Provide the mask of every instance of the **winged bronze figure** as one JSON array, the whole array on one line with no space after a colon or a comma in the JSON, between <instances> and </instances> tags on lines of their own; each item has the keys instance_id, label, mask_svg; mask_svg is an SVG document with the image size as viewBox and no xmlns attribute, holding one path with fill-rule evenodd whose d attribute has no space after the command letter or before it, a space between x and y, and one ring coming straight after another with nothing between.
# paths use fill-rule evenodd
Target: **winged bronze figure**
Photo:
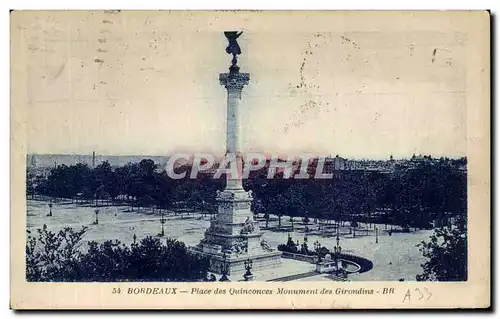
<instances>
[{"instance_id":1,"label":"winged bronze figure","mask_svg":"<svg viewBox=\"0 0 500 319\"><path fill-rule=\"evenodd\" d=\"M233 31L225 31L224 33L226 37L228 40L228 45L226 48L226 52L233 55L232 63L232 67L235 67L237 63L237 55L241 54L241 49L237 41L237 40L241 35L244 32L240 31L241 32Z\"/></svg>"}]
</instances>

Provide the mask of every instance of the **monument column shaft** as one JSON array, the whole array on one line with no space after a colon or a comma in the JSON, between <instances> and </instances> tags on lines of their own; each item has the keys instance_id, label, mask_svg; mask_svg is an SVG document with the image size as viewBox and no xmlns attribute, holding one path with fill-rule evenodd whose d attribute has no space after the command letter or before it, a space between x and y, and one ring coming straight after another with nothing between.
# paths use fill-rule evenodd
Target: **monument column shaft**
<instances>
[{"instance_id":1,"label":"monument column shaft","mask_svg":"<svg viewBox=\"0 0 500 319\"><path fill-rule=\"evenodd\" d=\"M241 155L241 134L240 130L241 122L240 110L241 90L237 88L228 88L227 103L227 122L226 145L227 154L231 154L234 158L236 160L237 176L226 175L226 188L231 189L242 189L242 175L243 165Z\"/></svg>"},{"instance_id":2,"label":"monument column shaft","mask_svg":"<svg viewBox=\"0 0 500 319\"><path fill-rule=\"evenodd\" d=\"M234 166L236 163L236 176L229 174L226 175L226 189L243 190L242 183L243 160L242 155L241 128L241 116L240 111L241 94L244 86L248 84L249 80L249 73L239 73L238 69L233 69L228 73L223 73L219 75L220 83L227 89L227 117L226 148L226 155L230 165L230 169L234 172Z\"/></svg>"},{"instance_id":3,"label":"monument column shaft","mask_svg":"<svg viewBox=\"0 0 500 319\"><path fill-rule=\"evenodd\" d=\"M240 110L239 110L241 98L241 91L234 89L229 89L227 97L227 122L226 145L226 152L231 153L237 154L241 152L241 148L240 125L241 125Z\"/></svg>"}]
</instances>

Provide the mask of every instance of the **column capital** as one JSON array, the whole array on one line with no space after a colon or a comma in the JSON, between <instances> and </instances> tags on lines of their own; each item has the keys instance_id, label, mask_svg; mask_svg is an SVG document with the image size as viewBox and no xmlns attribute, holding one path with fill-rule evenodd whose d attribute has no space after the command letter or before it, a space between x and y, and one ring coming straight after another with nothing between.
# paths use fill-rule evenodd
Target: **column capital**
<instances>
[{"instance_id":1,"label":"column capital","mask_svg":"<svg viewBox=\"0 0 500 319\"><path fill-rule=\"evenodd\" d=\"M229 92L241 92L241 91L245 85L248 85L249 81L250 78L249 73L241 73L232 72L228 73L223 73L219 74L219 76L220 84L224 86L228 91Z\"/></svg>"}]
</instances>

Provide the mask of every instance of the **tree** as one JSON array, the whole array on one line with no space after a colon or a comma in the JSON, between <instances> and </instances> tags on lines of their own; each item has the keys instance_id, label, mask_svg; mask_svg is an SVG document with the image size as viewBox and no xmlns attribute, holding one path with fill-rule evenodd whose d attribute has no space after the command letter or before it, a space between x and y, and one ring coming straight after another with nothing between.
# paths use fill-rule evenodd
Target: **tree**
<instances>
[{"instance_id":1,"label":"tree","mask_svg":"<svg viewBox=\"0 0 500 319\"><path fill-rule=\"evenodd\" d=\"M131 186L132 178L134 177L133 173L137 170L137 164L126 163L128 164L117 168L114 170L117 187L119 189L119 193L126 196L128 202L132 194L132 190Z\"/></svg>"},{"instance_id":2,"label":"tree","mask_svg":"<svg viewBox=\"0 0 500 319\"><path fill-rule=\"evenodd\" d=\"M264 217L266 221L266 229L269 228L269 222L270 216L268 212L266 211L264 215Z\"/></svg>"},{"instance_id":3,"label":"tree","mask_svg":"<svg viewBox=\"0 0 500 319\"><path fill-rule=\"evenodd\" d=\"M120 281L200 281L205 279L209 265L209 261L192 254L183 243L176 240L167 238L165 246L158 238L146 237L141 242L126 246L117 241L106 241L102 244L92 241L88 243L88 249L85 253L79 248L86 230L75 231L70 228L66 228L56 233L50 232L45 225L42 229L38 229L38 237L33 237L29 231L26 248L26 277L27 281L48 282L89 281L99 282Z\"/></svg>"},{"instance_id":4,"label":"tree","mask_svg":"<svg viewBox=\"0 0 500 319\"><path fill-rule=\"evenodd\" d=\"M276 213L278 217L278 229L281 229L281 219L283 215L284 215L282 211L279 211Z\"/></svg>"},{"instance_id":5,"label":"tree","mask_svg":"<svg viewBox=\"0 0 500 319\"><path fill-rule=\"evenodd\" d=\"M202 201L202 196L199 191L200 188L193 187L191 191L185 200L185 204L189 207L191 208L191 212L193 216L196 210L197 208L198 210Z\"/></svg>"},{"instance_id":6,"label":"tree","mask_svg":"<svg viewBox=\"0 0 500 319\"><path fill-rule=\"evenodd\" d=\"M467 227L465 218L458 218L455 226L451 229L446 228L440 229L435 229L434 233L430 238L430 242L422 242L416 246L420 248L419 249L428 260L422 265L423 273L415 277L419 281L467 281Z\"/></svg>"},{"instance_id":7,"label":"tree","mask_svg":"<svg viewBox=\"0 0 500 319\"><path fill-rule=\"evenodd\" d=\"M353 237L356 237L356 228L360 227L359 226L358 221L357 223L354 219L352 222L351 220L350 226L353 231Z\"/></svg>"},{"instance_id":8,"label":"tree","mask_svg":"<svg viewBox=\"0 0 500 319\"><path fill-rule=\"evenodd\" d=\"M284 211L287 204L286 205L286 200L284 195L280 193L278 193L274 202L270 202L269 205L269 209L271 213L273 213L278 216L278 229L281 229L281 219L284 214Z\"/></svg>"},{"instance_id":9,"label":"tree","mask_svg":"<svg viewBox=\"0 0 500 319\"><path fill-rule=\"evenodd\" d=\"M93 191L95 200L100 199L102 201L107 198L111 198L113 200L118 195L118 191L116 181L116 177L113 171L112 171L110 163L108 161L104 161L93 169L92 174L92 180L90 189Z\"/></svg>"},{"instance_id":10,"label":"tree","mask_svg":"<svg viewBox=\"0 0 500 319\"><path fill-rule=\"evenodd\" d=\"M82 239L87 229L85 226L80 231L75 231L69 227L64 228L57 233L54 233L48 230L45 223L42 228L37 230L38 237L33 237L28 230L28 235L26 249L26 277L28 281L69 281L64 278L72 278L79 279L79 272L77 268L78 261L81 256L80 247Z\"/></svg>"},{"instance_id":11,"label":"tree","mask_svg":"<svg viewBox=\"0 0 500 319\"><path fill-rule=\"evenodd\" d=\"M127 273L128 265L126 261L130 255L130 251L128 247L121 245L119 241L114 241L108 240L101 244L94 241L88 242L88 250L86 254L82 256L80 265L83 276L82 281L95 281L99 282L114 281L123 281L127 279Z\"/></svg>"}]
</instances>

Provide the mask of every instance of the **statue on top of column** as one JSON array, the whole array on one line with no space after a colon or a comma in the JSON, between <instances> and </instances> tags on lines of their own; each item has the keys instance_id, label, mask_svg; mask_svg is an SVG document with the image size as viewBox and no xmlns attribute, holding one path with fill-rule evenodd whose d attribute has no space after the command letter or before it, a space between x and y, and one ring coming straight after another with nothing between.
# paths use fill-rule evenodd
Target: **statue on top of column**
<instances>
[{"instance_id":1,"label":"statue on top of column","mask_svg":"<svg viewBox=\"0 0 500 319\"><path fill-rule=\"evenodd\" d=\"M233 55L232 64L230 69L233 70L233 69L237 71L239 68L236 66L237 62L237 55L241 54L241 49L237 41L237 40L241 35L244 32L230 31L225 31L224 33L229 43L227 47L226 48L226 52Z\"/></svg>"}]
</instances>

